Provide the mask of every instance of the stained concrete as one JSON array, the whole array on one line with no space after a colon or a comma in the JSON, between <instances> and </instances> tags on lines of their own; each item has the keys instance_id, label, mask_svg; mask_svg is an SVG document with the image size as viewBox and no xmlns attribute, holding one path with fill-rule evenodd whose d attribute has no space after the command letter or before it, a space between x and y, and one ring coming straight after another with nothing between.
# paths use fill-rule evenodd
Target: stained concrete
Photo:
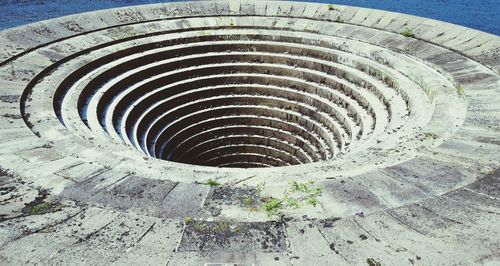
<instances>
[{"instance_id":1,"label":"stained concrete","mask_svg":"<svg viewBox=\"0 0 500 266\"><path fill-rule=\"evenodd\" d=\"M396 13L347 6L291 2L244 0L171 3L106 10L64 17L0 31L0 206L0 265L40 264L53 265L165 264L170 265L416 265L494 265L500 263L499 188L500 86L500 37L447 23ZM280 215L269 216L263 208L272 197L281 199L290 193L293 182L312 182L321 188L316 207L303 201L298 209L285 206ZM414 37L406 37L401 34L409 29Z\"/></svg>"}]
</instances>

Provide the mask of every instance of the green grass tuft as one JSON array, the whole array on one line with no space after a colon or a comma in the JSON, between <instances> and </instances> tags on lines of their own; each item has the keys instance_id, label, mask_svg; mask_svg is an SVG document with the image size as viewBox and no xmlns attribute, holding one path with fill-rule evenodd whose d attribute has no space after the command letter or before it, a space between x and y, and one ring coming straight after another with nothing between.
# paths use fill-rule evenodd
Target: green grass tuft
<instances>
[{"instance_id":1,"label":"green grass tuft","mask_svg":"<svg viewBox=\"0 0 500 266\"><path fill-rule=\"evenodd\" d=\"M43 202L33 206L27 210L27 213L30 215L38 215L47 213L52 211L52 209L53 205L51 203Z\"/></svg>"},{"instance_id":2,"label":"green grass tuft","mask_svg":"<svg viewBox=\"0 0 500 266\"><path fill-rule=\"evenodd\" d=\"M41 203L34 206L28 211L29 213L29 214L33 215L45 213L47 211L51 208L51 204L49 203Z\"/></svg>"},{"instance_id":3,"label":"green grass tuft","mask_svg":"<svg viewBox=\"0 0 500 266\"><path fill-rule=\"evenodd\" d=\"M222 184L214 180L210 179L206 182L205 183L206 185L213 186L219 186Z\"/></svg>"},{"instance_id":4,"label":"green grass tuft","mask_svg":"<svg viewBox=\"0 0 500 266\"><path fill-rule=\"evenodd\" d=\"M406 37L412 38L415 37L415 36L412 31L411 29L407 29L400 34Z\"/></svg>"},{"instance_id":5,"label":"green grass tuft","mask_svg":"<svg viewBox=\"0 0 500 266\"><path fill-rule=\"evenodd\" d=\"M245 203L245 205L249 206L253 206L255 204L255 200L253 196L247 196L244 201Z\"/></svg>"},{"instance_id":6,"label":"green grass tuft","mask_svg":"<svg viewBox=\"0 0 500 266\"><path fill-rule=\"evenodd\" d=\"M459 85L457 88L457 92L459 96L464 97L465 97L465 92L464 87Z\"/></svg>"},{"instance_id":7,"label":"green grass tuft","mask_svg":"<svg viewBox=\"0 0 500 266\"><path fill-rule=\"evenodd\" d=\"M285 209L297 209L305 205L310 205L316 207L319 203L318 198L322 193L322 186L314 186L314 181L302 182L292 181L290 188L284 191L283 198L267 197L261 197L261 201L265 203L261 206L265 210L269 217L282 215Z\"/></svg>"},{"instance_id":8,"label":"green grass tuft","mask_svg":"<svg viewBox=\"0 0 500 266\"><path fill-rule=\"evenodd\" d=\"M276 198L271 198L267 200L263 206L264 210L266 211L269 217L276 215L280 215L282 212L283 205L281 200L280 200Z\"/></svg>"},{"instance_id":9,"label":"green grass tuft","mask_svg":"<svg viewBox=\"0 0 500 266\"><path fill-rule=\"evenodd\" d=\"M198 232L202 232L206 230L206 226L205 224L201 222L196 222L198 223L194 223L192 227L193 227L194 230Z\"/></svg>"}]
</instances>

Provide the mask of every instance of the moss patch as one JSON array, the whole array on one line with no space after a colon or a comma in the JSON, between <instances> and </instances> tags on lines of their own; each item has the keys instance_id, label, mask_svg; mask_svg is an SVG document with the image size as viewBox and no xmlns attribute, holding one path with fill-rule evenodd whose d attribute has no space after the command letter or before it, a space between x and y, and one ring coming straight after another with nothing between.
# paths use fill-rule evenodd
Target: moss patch
<instances>
[{"instance_id":1,"label":"moss patch","mask_svg":"<svg viewBox=\"0 0 500 266\"><path fill-rule=\"evenodd\" d=\"M63 206L63 204L56 202L55 203L49 202L42 202L35 205L28 206L22 211L27 215L38 215L55 212L62 210Z\"/></svg>"}]
</instances>

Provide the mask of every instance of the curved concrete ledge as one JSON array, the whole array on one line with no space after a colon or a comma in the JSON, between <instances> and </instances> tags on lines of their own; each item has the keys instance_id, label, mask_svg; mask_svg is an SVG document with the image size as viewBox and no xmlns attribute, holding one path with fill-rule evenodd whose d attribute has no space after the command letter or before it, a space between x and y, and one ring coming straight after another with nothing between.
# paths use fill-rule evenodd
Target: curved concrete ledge
<instances>
[{"instance_id":1,"label":"curved concrete ledge","mask_svg":"<svg viewBox=\"0 0 500 266\"><path fill-rule=\"evenodd\" d=\"M0 230L0 265L39 264L136 264L203 265L207 263L231 263L255 265L306 265L499 264L500 226L496 221L500 213L500 108L500 37L439 21L389 12L347 6L291 2L242 0L172 3L121 8L74 15L0 31ZM314 183L323 189L315 199L317 207L304 203L305 208L284 208L281 216L268 216L264 210L271 198L282 199L282 206L292 205L288 196Z\"/></svg>"}]
</instances>

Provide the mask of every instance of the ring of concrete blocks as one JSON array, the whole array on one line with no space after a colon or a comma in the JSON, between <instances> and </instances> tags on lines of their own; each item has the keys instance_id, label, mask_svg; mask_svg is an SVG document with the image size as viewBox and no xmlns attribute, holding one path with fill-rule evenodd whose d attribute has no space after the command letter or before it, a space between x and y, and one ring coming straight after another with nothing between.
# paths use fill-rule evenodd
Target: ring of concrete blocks
<instances>
[{"instance_id":1,"label":"ring of concrete blocks","mask_svg":"<svg viewBox=\"0 0 500 266\"><path fill-rule=\"evenodd\" d=\"M348 6L285 2L247 1L215 1L137 6L73 15L6 30L0 33L1 114L0 123L0 164L35 186L46 188L56 195L74 184L100 180L89 190L107 188L132 176L182 183L201 183L211 179L230 185L267 183L277 188L291 181L315 179L331 189L324 195L349 205L370 208L363 200L348 197L332 185L345 179L356 180L361 185L349 188L373 194L387 194L388 205L394 207L458 189L471 184L498 167L499 94L500 46L498 36L424 18ZM394 177L410 192L417 186L424 192L405 200L393 190ZM351 212L328 207L327 203L321 217ZM410 181L410 175L422 178Z\"/></svg>"}]
</instances>

